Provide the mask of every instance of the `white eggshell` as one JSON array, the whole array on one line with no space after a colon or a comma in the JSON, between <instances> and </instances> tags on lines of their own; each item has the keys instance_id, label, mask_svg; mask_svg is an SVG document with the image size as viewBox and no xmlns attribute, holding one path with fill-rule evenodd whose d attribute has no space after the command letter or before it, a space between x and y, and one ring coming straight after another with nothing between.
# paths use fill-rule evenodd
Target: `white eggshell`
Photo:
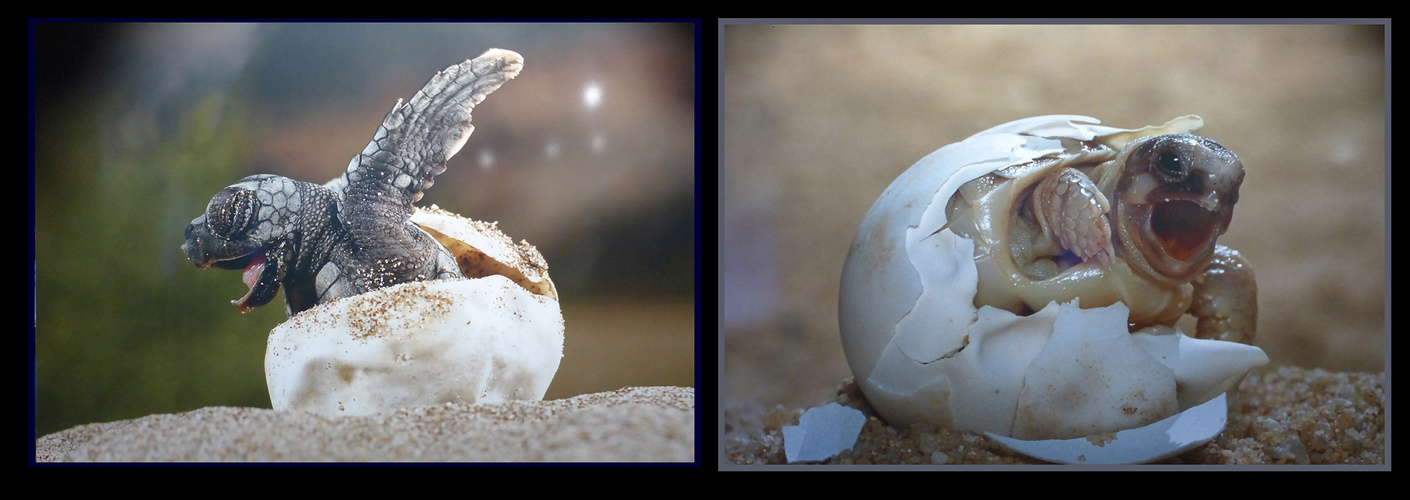
<instances>
[{"instance_id":1,"label":"white eggshell","mask_svg":"<svg viewBox=\"0 0 1410 500\"><path fill-rule=\"evenodd\" d=\"M557 299L529 292L505 276L494 275L481 278L405 283L326 303L299 314L274 329L269 336L266 358L266 374L271 401L275 410L304 410L333 415L362 415L393 408L438 403L497 403L510 400L541 400L562 358L564 325Z\"/></svg>"},{"instance_id":2,"label":"white eggshell","mask_svg":"<svg viewBox=\"0 0 1410 500\"><path fill-rule=\"evenodd\" d=\"M864 414L858 410L835 403L830 403L821 407L809 409L801 416L799 426L783 426L781 430L784 437L785 456L788 462L813 461L823 461L843 451L852 449L866 421Z\"/></svg>"},{"instance_id":3,"label":"white eggshell","mask_svg":"<svg viewBox=\"0 0 1410 500\"><path fill-rule=\"evenodd\" d=\"M1037 356L1026 367L1011 436L1021 438L1073 437L1141 426L1160 420L1179 412L1174 371L1154 360L1132 337L1127 328L1127 309L1121 302L1112 306L1085 310L1071 304L1060 304L1052 333Z\"/></svg>"},{"instance_id":4,"label":"white eggshell","mask_svg":"<svg viewBox=\"0 0 1410 500\"><path fill-rule=\"evenodd\" d=\"M533 246L523 241L517 244L497 228L497 223L473 220L431 205L417 208L410 220L428 232L455 257L463 274L468 277L474 277L497 274L506 276L531 292L557 299L556 289L548 274L547 265L542 256Z\"/></svg>"},{"instance_id":5,"label":"white eggshell","mask_svg":"<svg viewBox=\"0 0 1410 500\"><path fill-rule=\"evenodd\" d=\"M873 407L891 424L903 427L919 421L966 431L983 431L1026 439L1070 438L1149 424L1211 399L1238 382L1249 368L1268 362L1262 350L1248 345L1188 338L1170 329L1129 332L1125 304L1089 309L1054 303L1026 317L974 303L978 278L973 242L946 229L945 205L961 185L993 171L1063 150L1061 139L1094 140L1116 148L1143 134L1187 132L1202 124L1198 117L1181 117L1159 127L1131 130L1099 126L1095 118L1063 115L1028 118L999 126L933 152L902 173L880 196L863 220L843 268L839 303L839 321L844 351L858 383Z\"/></svg>"},{"instance_id":6,"label":"white eggshell","mask_svg":"<svg viewBox=\"0 0 1410 500\"><path fill-rule=\"evenodd\" d=\"M1172 457L1210 441L1223 431L1227 422L1227 402L1223 393L1209 401L1176 415L1146 426L1088 438L1041 440L1022 440L990 433L985 434L1012 450L1047 461L1066 464L1091 465L1144 463Z\"/></svg>"}]
</instances>

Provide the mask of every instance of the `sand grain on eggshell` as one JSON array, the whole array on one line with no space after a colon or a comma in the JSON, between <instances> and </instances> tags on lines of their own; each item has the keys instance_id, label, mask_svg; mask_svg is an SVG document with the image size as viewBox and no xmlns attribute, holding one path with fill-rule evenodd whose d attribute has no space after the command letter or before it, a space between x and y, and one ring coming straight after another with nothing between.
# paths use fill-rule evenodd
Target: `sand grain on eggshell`
<instances>
[{"instance_id":1,"label":"sand grain on eggshell","mask_svg":"<svg viewBox=\"0 0 1410 500\"><path fill-rule=\"evenodd\" d=\"M550 401L514 401L493 405L436 405L407 408L361 417L327 417L311 413L257 408L209 407L184 413L153 415L131 420L78 426L36 439L36 462L81 461L254 461L320 462L325 461L598 461L617 462L694 460L694 389L686 387L637 387Z\"/></svg>"},{"instance_id":2,"label":"sand grain on eggshell","mask_svg":"<svg viewBox=\"0 0 1410 500\"><path fill-rule=\"evenodd\" d=\"M1343 464L1366 465L1385 464L1385 431L1384 374L1340 373L1284 366L1254 371L1242 383L1231 407L1226 431L1209 443L1160 463L1168 464ZM879 420L850 378L839 387L834 402L860 409L869 417L854 448L830 459L827 464L1042 464L1047 463L1004 450L998 443L983 436L920 425L898 430ZM796 425L804 409L734 407L724 410L724 463L740 465L785 464L781 426Z\"/></svg>"}]
</instances>

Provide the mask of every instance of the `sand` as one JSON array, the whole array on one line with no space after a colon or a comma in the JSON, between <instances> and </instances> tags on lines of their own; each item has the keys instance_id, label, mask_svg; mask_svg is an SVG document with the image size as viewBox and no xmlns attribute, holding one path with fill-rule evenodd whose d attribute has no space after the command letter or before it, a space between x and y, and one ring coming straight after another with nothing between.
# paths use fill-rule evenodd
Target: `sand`
<instances>
[{"instance_id":1,"label":"sand","mask_svg":"<svg viewBox=\"0 0 1410 500\"><path fill-rule=\"evenodd\" d=\"M465 461L634 462L695 460L694 389L679 387L637 387L550 401L460 406L452 404L406 408L369 416L353 417L330 417L304 412L281 412L265 408L209 407L178 414L160 414L129 420L78 426L36 439L36 462L79 461L124 462L434 462Z\"/></svg>"},{"instance_id":2,"label":"sand","mask_svg":"<svg viewBox=\"0 0 1410 500\"><path fill-rule=\"evenodd\" d=\"M1252 372L1241 384L1236 397L1232 399L1228 425L1222 434L1209 443L1160 463L1167 464L1300 465L1320 464L1385 465L1385 423L1384 374L1342 373L1291 367L1279 367ZM1047 463L1007 451L985 436L918 425L899 430L879 420L850 379L841 384L833 401L862 410L869 417L854 448L829 460L825 464L978 464L1005 465ZM732 465L785 464L780 427L795 424L805 408L786 409L780 406L769 409L743 406L725 409L724 463Z\"/></svg>"}]
</instances>

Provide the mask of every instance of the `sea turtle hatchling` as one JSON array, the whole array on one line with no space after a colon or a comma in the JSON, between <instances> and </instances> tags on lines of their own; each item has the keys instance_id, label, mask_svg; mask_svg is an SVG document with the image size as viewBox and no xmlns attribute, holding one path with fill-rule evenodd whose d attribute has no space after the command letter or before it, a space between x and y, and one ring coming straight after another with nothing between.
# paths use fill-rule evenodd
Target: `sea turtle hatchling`
<instances>
[{"instance_id":1,"label":"sea turtle hatchling","mask_svg":"<svg viewBox=\"0 0 1410 500\"><path fill-rule=\"evenodd\" d=\"M1251 368L1268 363L1266 353L1252 345L1256 318L1256 287L1252 270L1241 255L1215 242L1229 226L1245 172L1237 156L1210 139L1190 134L1204 123L1193 115L1138 129L1114 128L1086 116L1055 115L1027 118L1000 125L935 150L901 173L880 195L863 218L841 271L838 310L842 347L856 381L872 407L893 426L921 423L1030 440L1069 439L1146 426L1202 404L1233 388ZM1176 324L1186 313L1196 319L1196 333L1185 335Z\"/></svg>"},{"instance_id":2,"label":"sea turtle hatchling","mask_svg":"<svg viewBox=\"0 0 1410 500\"><path fill-rule=\"evenodd\" d=\"M231 303L243 312L270 302L282 284L289 317L330 300L402 283L463 276L454 256L431 235L410 221L418 201L472 133L471 110L487 96L520 72L524 61L517 52L493 48L482 55L439 72L409 102L398 101L384 119L368 146L351 160L345 173L327 184L319 185L272 175L253 175L219 191L186 229L182 251L199 268L243 269L249 292Z\"/></svg>"},{"instance_id":3,"label":"sea turtle hatchling","mask_svg":"<svg viewBox=\"0 0 1410 500\"><path fill-rule=\"evenodd\" d=\"M1229 227L1245 173L1238 156L1211 139L1188 133L1203 124L1198 117L1186 116L1162 125L1086 138L1060 138L1062 149L982 175L961 185L946 205L947 228L976 242L975 258L980 272L975 305L990 305L1022 315L1040 309L1051 301L1066 302L1080 298L1082 307L1097 307L1123 301L1130 310L1132 329L1158 324L1172 325L1186 312L1197 318L1196 337L1251 343L1255 334L1257 305L1254 272L1240 253L1215 242Z\"/></svg>"}]
</instances>

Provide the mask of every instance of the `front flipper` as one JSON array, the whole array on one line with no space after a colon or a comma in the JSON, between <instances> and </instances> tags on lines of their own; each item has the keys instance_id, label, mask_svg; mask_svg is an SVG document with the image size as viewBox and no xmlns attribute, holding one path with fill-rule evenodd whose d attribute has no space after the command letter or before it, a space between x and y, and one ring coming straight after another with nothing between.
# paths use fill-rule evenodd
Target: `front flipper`
<instances>
[{"instance_id":1,"label":"front flipper","mask_svg":"<svg viewBox=\"0 0 1410 500\"><path fill-rule=\"evenodd\" d=\"M1247 260L1238 252L1222 245L1217 245L1210 263L1201 276L1194 280L1194 299L1189 313L1197 319L1196 338L1221 340L1251 344L1256 332L1257 308L1257 287L1253 271Z\"/></svg>"},{"instance_id":2,"label":"front flipper","mask_svg":"<svg viewBox=\"0 0 1410 500\"><path fill-rule=\"evenodd\" d=\"M365 214L398 214L394 222L405 222L413 211L412 205L433 182L433 177L445 170L447 160L459 151L473 131L471 112L486 96L517 75L523 66L522 57L513 51L492 49L476 58L447 68L435 76L407 103L398 101L363 152L353 158L344 177L344 211L339 215L346 224L355 224Z\"/></svg>"},{"instance_id":3,"label":"front flipper","mask_svg":"<svg viewBox=\"0 0 1410 500\"><path fill-rule=\"evenodd\" d=\"M1065 168L1046 177L1035 189L1032 198L1032 211L1047 234L1051 235L1061 248L1071 252L1084 261L1094 258L1104 259L1113 255L1113 247L1110 223L1104 215L1109 211L1109 204L1105 197L1085 174L1073 168Z\"/></svg>"},{"instance_id":4,"label":"front flipper","mask_svg":"<svg viewBox=\"0 0 1410 500\"><path fill-rule=\"evenodd\" d=\"M341 295L339 283L346 283L359 292L405 282L460 276L457 268L445 268L444 249L428 234L409 222L415 203L433 182L433 177L446 169L446 161L460 150L472 132L471 111L489 94L517 75L524 65L521 55L507 50L493 49L478 57L444 69L429 81L410 101L395 105L363 152L353 158L341 181L330 182L329 187L343 187L337 218L348 234L346 250L334 253L334 270L328 276L319 300L325 300L325 295Z\"/></svg>"}]
</instances>

